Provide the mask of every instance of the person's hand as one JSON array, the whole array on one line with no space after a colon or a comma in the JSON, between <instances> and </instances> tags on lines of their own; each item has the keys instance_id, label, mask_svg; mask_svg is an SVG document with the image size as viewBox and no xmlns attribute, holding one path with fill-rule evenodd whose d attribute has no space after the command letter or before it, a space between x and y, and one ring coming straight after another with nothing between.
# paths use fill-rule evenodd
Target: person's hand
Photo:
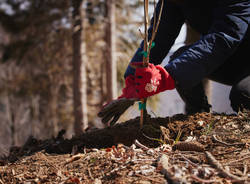
<instances>
[{"instance_id":1,"label":"person's hand","mask_svg":"<svg viewBox=\"0 0 250 184\"><path fill-rule=\"evenodd\" d=\"M125 86L122 90L122 94L118 97L118 99L123 98L130 99L134 99L138 98L136 91L135 78L136 77L132 75L128 75L130 76L126 77L125 82Z\"/></svg>"},{"instance_id":2,"label":"person's hand","mask_svg":"<svg viewBox=\"0 0 250 184\"><path fill-rule=\"evenodd\" d=\"M101 110L98 114L99 117L101 118L103 123L106 124L113 125L117 122L120 117L129 107L133 105L136 100L138 99L137 97L135 85L135 76L131 75L125 79L125 86L122 91L122 93L118 98L118 99L112 101L112 102L105 104Z\"/></svg>"},{"instance_id":3,"label":"person's hand","mask_svg":"<svg viewBox=\"0 0 250 184\"><path fill-rule=\"evenodd\" d=\"M132 63L129 65L135 68L135 79L136 97L142 99L140 98L145 98L159 93L166 90L170 90L175 88L175 84L173 79L167 71L160 65L156 65L149 63L147 67L144 67L142 62L138 62L140 63Z\"/></svg>"}]
</instances>

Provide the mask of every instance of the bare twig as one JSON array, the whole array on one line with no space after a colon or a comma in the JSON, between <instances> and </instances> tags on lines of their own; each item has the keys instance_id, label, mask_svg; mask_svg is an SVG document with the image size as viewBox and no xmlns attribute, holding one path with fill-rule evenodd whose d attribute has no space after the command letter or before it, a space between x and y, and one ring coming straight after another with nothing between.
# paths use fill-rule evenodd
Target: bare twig
<instances>
[{"instance_id":1,"label":"bare twig","mask_svg":"<svg viewBox=\"0 0 250 184\"><path fill-rule=\"evenodd\" d=\"M242 161L248 159L250 159L250 156L249 156L236 160L226 163L226 165L231 165L233 163Z\"/></svg>"},{"instance_id":2,"label":"bare twig","mask_svg":"<svg viewBox=\"0 0 250 184\"><path fill-rule=\"evenodd\" d=\"M152 138L143 133L142 134L143 136L150 140L159 142L163 144L164 144L164 141L160 139L154 138Z\"/></svg>"},{"instance_id":3,"label":"bare twig","mask_svg":"<svg viewBox=\"0 0 250 184\"><path fill-rule=\"evenodd\" d=\"M94 178L91 172L89 167L87 168L88 172L88 173L91 179L94 180Z\"/></svg>"},{"instance_id":4,"label":"bare twig","mask_svg":"<svg viewBox=\"0 0 250 184\"><path fill-rule=\"evenodd\" d=\"M147 57L144 56L143 59L143 65L144 67L148 66L149 60L150 51L152 46L153 41L156 35L160 21L161 16L163 7L163 4L164 0L162 0L161 8L159 14L157 24L156 23L156 9L154 4L154 21L152 34L149 45L148 44L148 25L149 21L148 16L148 0L144 0L144 27L145 31L144 38L144 49L143 49L146 54L147 52ZM144 110L142 107L141 111L140 120L140 128L142 128L144 119ZM146 103L146 97L145 99L141 99L141 101L143 104ZM155 0L154 3L155 5Z\"/></svg>"},{"instance_id":5,"label":"bare twig","mask_svg":"<svg viewBox=\"0 0 250 184\"><path fill-rule=\"evenodd\" d=\"M142 144L137 140L135 140L134 144L139 147L145 151L149 150L150 149L146 146Z\"/></svg>"},{"instance_id":6,"label":"bare twig","mask_svg":"<svg viewBox=\"0 0 250 184\"><path fill-rule=\"evenodd\" d=\"M148 25L148 0L144 0L144 27L145 31L144 38L144 49L143 49L146 54L148 51L148 31L147 33ZM142 128L143 124L144 116L143 118L144 111L143 107L141 110L140 117L140 128ZM143 65L145 68L148 64L148 55L147 57L143 56ZM145 99L141 99L141 103L143 104L145 103Z\"/></svg>"},{"instance_id":7,"label":"bare twig","mask_svg":"<svg viewBox=\"0 0 250 184\"><path fill-rule=\"evenodd\" d=\"M65 161L67 162L64 163L64 165L66 165L80 159L84 157L86 155L82 154L79 154L75 155L69 159Z\"/></svg>"},{"instance_id":8,"label":"bare twig","mask_svg":"<svg viewBox=\"0 0 250 184\"><path fill-rule=\"evenodd\" d=\"M3 184L5 183L0 179L0 183Z\"/></svg>"},{"instance_id":9,"label":"bare twig","mask_svg":"<svg viewBox=\"0 0 250 184\"><path fill-rule=\"evenodd\" d=\"M246 144L244 143L234 143L232 144L224 142L220 140L218 140L218 139L215 134L214 136L213 134L212 139L213 141L217 142L226 146L243 146Z\"/></svg>"},{"instance_id":10,"label":"bare twig","mask_svg":"<svg viewBox=\"0 0 250 184\"><path fill-rule=\"evenodd\" d=\"M244 164L243 176L246 176L247 174L248 168L247 164Z\"/></svg>"},{"instance_id":11,"label":"bare twig","mask_svg":"<svg viewBox=\"0 0 250 184\"><path fill-rule=\"evenodd\" d=\"M144 32L145 30L144 39L144 52L147 52L148 50L148 31L147 33L148 29L147 31L148 27L148 0L144 0L144 30L145 28ZM147 57L143 57L143 65L146 66L148 62L147 59Z\"/></svg>"},{"instance_id":12,"label":"bare twig","mask_svg":"<svg viewBox=\"0 0 250 184\"><path fill-rule=\"evenodd\" d=\"M147 176L145 176L141 174L136 173L138 174L135 174L136 176L144 178L151 181L155 183L159 183L162 184L162 181L157 180L154 178Z\"/></svg>"},{"instance_id":13,"label":"bare twig","mask_svg":"<svg viewBox=\"0 0 250 184\"><path fill-rule=\"evenodd\" d=\"M158 18L156 26L153 31L153 32L151 40L152 42L155 38L156 34L157 33L160 22L161 17L164 4L164 0L162 0L161 6Z\"/></svg>"},{"instance_id":14,"label":"bare twig","mask_svg":"<svg viewBox=\"0 0 250 184\"><path fill-rule=\"evenodd\" d=\"M107 173L106 173L104 177L118 171L127 167L127 165L131 163L130 159L129 161L126 162L122 165L118 167L114 168L114 169Z\"/></svg>"},{"instance_id":15,"label":"bare twig","mask_svg":"<svg viewBox=\"0 0 250 184\"><path fill-rule=\"evenodd\" d=\"M182 158L192 165L192 166L197 167L198 167L200 166L194 163L190 160L184 156L180 154L181 158Z\"/></svg>"},{"instance_id":16,"label":"bare twig","mask_svg":"<svg viewBox=\"0 0 250 184\"><path fill-rule=\"evenodd\" d=\"M242 151L242 148L239 149L231 150L232 151L222 152L215 155L217 156L229 154L236 152L238 152Z\"/></svg>"},{"instance_id":17,"label":"bare twig","mask_svg":"<svg viewBox=\"0 0 250 184\"><path fill-rule=\"evenodd\" d=\"M169 157L167 155L163 154L158 158L157 167L164 176L164 178L168 181L166 182L175 184L180 183L177 179L173 176L172 175L169 171Z\"/></svg>"},{"instance_id":18,"label":"bare twig","mask_svg":"<svg viewBox=\"0 0 250 184\"><path fill-rule=\"evenodd\" d=\"M150 53L153 41L154 41L156 34L158 30L159 25L161 17L164 4L164 0L162 0L161 5L160 11L158 17L157 23L155 26L156 20L156 7L154 7L155 11L154 12L154 24L152 34L149 45L148 60L149 60Z\"/></svg>"},{"instance_id":19,"label":"bare twig","mask_svg":"<svg viewBox=\"0 0 250 184\"><path fill-rule=\"evenodd\" d=\"M200 183L216 183L216 180L205 180L196 176L197 175L191 174L191 178L195 180Z\"/></svg>"},{"instance_id":20,"label":"bare twig","mask_svg":"<svg viewBox=\"0 0 250 184\"><path fill-rule=\"evenodd\" d=\"M226 171L223 167L214 157L210 152L206 151L205 152L206 156L211 165L215 167L220 173L223 176L227 178L229 178L238 182L242 182L246 180L248 178L241 178L232 174L228 171Z\"/></svg>"}]
</instances>

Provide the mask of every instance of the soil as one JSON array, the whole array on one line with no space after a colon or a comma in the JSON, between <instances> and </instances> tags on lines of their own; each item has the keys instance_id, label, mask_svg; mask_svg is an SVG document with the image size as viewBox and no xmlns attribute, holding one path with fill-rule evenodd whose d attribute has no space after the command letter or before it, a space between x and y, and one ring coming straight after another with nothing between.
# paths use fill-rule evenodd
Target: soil
<instances>
[{"instance_id":1,"label":"soil","mask_svg":"<svg viewBox=\"0 0 250 184\"><path fill-rule=\"evenodd\" d=\"M139 122L139 117L116 125L102 129L92 130L72 139L64 139L64 129L59 133L57 137L45 140L40 140L30 137L22 147L12 147L8 156L0 159L0 184L15 183L20 183L31 184L36 183L87 184L124 184L133 183L137 184L190 183L216 183L220 184L241 183L250 183L250 112L241 112L236 115L232 115L209 113L200 113L190 116L179 114L172 117L158 118L147 117L144 122L143 128L140 129Z\"/></svg>"}]
</instances>

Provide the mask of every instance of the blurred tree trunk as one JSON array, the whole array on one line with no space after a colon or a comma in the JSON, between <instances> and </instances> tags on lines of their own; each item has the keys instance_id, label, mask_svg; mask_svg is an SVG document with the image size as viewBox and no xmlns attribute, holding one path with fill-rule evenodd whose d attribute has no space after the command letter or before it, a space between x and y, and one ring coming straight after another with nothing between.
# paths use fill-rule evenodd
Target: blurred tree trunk
<instances>
[{"instance_id":1,"label":"blurred tree trunk","mask_svg":"<svg viewBox=\"0 0 250 184\"><path fill-rule=\"evenodd\" d=\"M56 136L57 136L58 132L59 132L58 119L57 113L58 109L58 103L59 91L59 87L55 85L54 84L53 88L50 93L50 95L51 93L48 107L50 110L50 117L51 117L49 121L51 122L51 126L53 127L53 135Z\"/></svg>"},{"instance_id":2,"label":"blurred tree trunk","mask_svg":"<svg viewBox=\"0 0 250 184\"><path fill-rule=\"evenodd\" d=\"M105 1L106 5L106 18L107 24L106 22L105 38L106 46L104 50L106 70L106 77L107 95L107 101L111 101L113 99L117 98L117 69L116 64L115 45L115 37L116 33L115 28L115 0L107 0Z\"/></svg>"},{"instance_id":3,"label":"blurred tree trunk","mask_svg":"<svg viewBox=\"0 0 250 184\"><path fill-rule=\"evenodd\" d=\"M186 45L188 45L192 44L198 40L199 40L200 36L200 34L193 29L191 28L189 24L185 24L187 25L187 32L185 42ZM210 102L211 94L211 82L207 79L203 79L203 81L202 81L204 86L205 92L208 98L209 103Z\"/></svg>"},{"instance_id":4,"label":"blurred tree trunk","mask_svg":"<svg viewBox=\"0 0 250 184\"><path fill-rule=\"evenodd\" d=\"M83 15L81 15L85 12L82 10L82 6L83 0L72 0L73 10L73 17L72 15L73 21L73 72L74 74L73 79L74 113L75 120L74 125L74 130L76 135L80 135L88 125L87 112L87 102L86 104L87 97L86 74L85 61L86 63L85 54L85 50L83 28L84 30L83 21Z\"/></svg>"}]
</instances>

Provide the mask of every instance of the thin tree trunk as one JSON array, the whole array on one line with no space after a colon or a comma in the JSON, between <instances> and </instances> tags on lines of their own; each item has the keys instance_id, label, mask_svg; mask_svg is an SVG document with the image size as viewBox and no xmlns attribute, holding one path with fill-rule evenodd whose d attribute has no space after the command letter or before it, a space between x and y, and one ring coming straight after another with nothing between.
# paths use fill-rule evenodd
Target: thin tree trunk
<instances>
[{"instance_id":1,"label":"thin tree trunk","mask_svg":"<svg viewBox=\"0 0 250 184\"><path fill-rule=\"evenodd\" d=\"M110 101L113 99L117 98L117 70L116 65L115 46L115 0L106 0L106 16L107 20L106 29L105 39L106 43L105 55L106 65L106 71L107 89L107 100Z\"/></svg>"},{"instance_id":2,"label":"thin tree trunk","mask_svg":"<svg viewBox=\"0 0 250 184\"><path fill-rule=\"evenodd\" d=\"M50 94L51 94L49 103L49 107L48 107L50 110L50 118L51 124L53 128L53 136L57 136L57 135L59 131L58 120L57 108L58 104L58 97L59 93L58 95L59 88L58 86L54 86L54 87L55 88L51 89Z\"/></svg>"},{"instance_id":3,"label":"thin tree trunk","mask_svg":"<svg viewBox=\"0 0 250 184\"><path fill-rule=\"evenodd\" d=\"M11 142L11 146L15 146L16 145L15 134L16 134L15 131L15 123L12 110L11 107L11 98L9 94L7 94L6 97L6 108L7 124L8 124L10 128L9 127L10 132L9 130Z\"/></svg>"},{"instance_id":4,"label":"thin tree trunk","mask_svg":"<svg viewBox=\"0 0 250 184\"><path fill-rule=\"evenodd\" d=\"M85 55L85 47L84 42L83 33L82 6L83 0L72 0L73 10L73 19L74 23L73 28L73 71L74 75L73 78L74 111L75 122L74 123L74 130L76 135L79 135L84 132L84 129L87 128L88 121L87 116L87 107L86 102L87 98L86 83L86 73L85 64L86 60L84 59Z\"/></svg>"}]
</instances>

